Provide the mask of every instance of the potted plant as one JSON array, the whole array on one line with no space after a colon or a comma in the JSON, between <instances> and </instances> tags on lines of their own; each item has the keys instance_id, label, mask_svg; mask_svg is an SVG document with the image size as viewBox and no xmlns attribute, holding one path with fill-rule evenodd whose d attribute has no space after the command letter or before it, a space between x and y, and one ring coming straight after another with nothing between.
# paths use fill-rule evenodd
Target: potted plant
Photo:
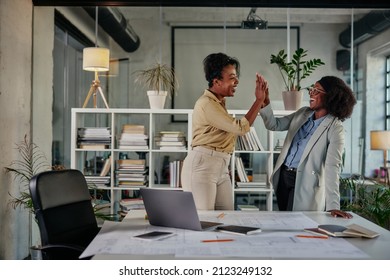
<instances>
[{"instance_id":1,"label":"potted plant","mask_svg":"<svg viewBox=\"0 0 390 280\"><path fill-rule=\"evenodd\" d=\"M40 253L39 249L39 245L35 246L32 246L32 236L33 218L34 210L31 197L29 190L29 182L34 175L44 171L50 170L50 166L47 162L45 156L36 144L32 143L29 139L27 135L25 135L24 140L16 145L20 158L20 159L12 161L8 167L5 167L5 172L11 174L14 180L18 182L19 192L18 197L9 193L11 197L9 203L15 210L18 206L29 211L29 244L31 256L33 259L33 255Z\"/></svg>"},{"instance_id":2,"label":"potted plant","mask_svg":"<svg viewBox=\"0 0 390 280\"><path fill-rule=\"evenodd\" d=\"M294 52L293 57L291 61L287 61L287 55L284 50L280 50L276 55L271 54L270 63L277 65L282 76L286 91L282 92L285 108L287 110L295 110L299 108L302 100L301 83L302 80L310 76L316 68L320 66L325 64L321 59L317 58L312 59L308 60L305 59L308 51L300 48Z\"/></svg>"},{"instance_id":3,"label":"potted plant","mask_svg":"<svg viewBox=\"0 0 390 280\"><path fill-rule=\"evenodd\" d=\"M47 162L45 156L35 143L31 143L26 134L23 141L16 145L16 149L17 149L20 156L20 159L11 162L11 164L7 167L5 167L5 172L13 175L13 178L19 182L19 188L20 193L19 196L14 196L10 194L11 198L9 202L14 209L18 207L22 207L26 209L31 213L35 213L33 207L29 190L29 183L31 179L34 175L44 171L50 170L50 166Z\"/></svg>"},{"instance_id":4,"label":"potted plant","mask_svg":"<svg viewBox=\"0 0 390 280\"><path fill-rule=\"evenodd\" d=\"M178 82L176 78L174 69L164 64L158 62L146 69L135 71L136 77L135 82L144 86L147 90L147 94L149 98L150 105L152 109L160 109L164 108L165 100L168 93L172 95L178 87Z\"/></svg>"},{"instance_id":5,"label":"potted plant","mask_svg":"<svg viewBox=\"0 0 390 280\"><path fill-rule=\"evenodd\" d=\"M340 192L345 194L346 192L349 199L342 201L341 206L342 210L351 211L373 222L386 229L390 229L390 187L375 183L365 183L364 177L357 175L353 175L350 177L344 178L340 178Z\"/></svg>"}]
</instances>

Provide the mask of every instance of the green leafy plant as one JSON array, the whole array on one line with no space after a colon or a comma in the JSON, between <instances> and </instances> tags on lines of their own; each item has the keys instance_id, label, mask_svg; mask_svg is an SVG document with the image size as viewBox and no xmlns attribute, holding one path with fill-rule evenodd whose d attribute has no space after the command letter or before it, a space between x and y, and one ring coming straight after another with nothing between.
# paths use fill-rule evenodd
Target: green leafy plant
<instances>
[{"instance_id":1,"label":"green leafy plant","mask_svg":"<svg viewBox=\"0 0 390 280\"><path fill-rule=\"evenodd\" d=\"M352 200L346 201L341 205L343 210L351 211L385 228L390 229L390 188L379 184L369 185L365 184L364 178L355 175L347 178L340 179L340 191L348 191Z\"/></svg>"},{"instance_id":2,"label":"green leafy plant","mask_svg":"<svg viewBox=\"0 0 390 280\"><path fill-rule=\"evenodd\" d=\"M30 213L34 213L34 210L31 197L29 190L29 182L33 176L41 172L52 170L61 170L66 168L61 165L51 166L47 161L47 159L37 145L30 141L27 135L25 135L23 141L15 145L20 157L20 159L12 161L8 167L5 167L5 172L11 174L18 183L19 189L19 196L14 196L9 193L11 197L9 203L15 210L18 206L27 209ZM102 207L93 206L96 218L113 220L115 216L108 214L102 213Z\"/></svg>"},{"instance_id":3,"label":"green leafy plant","mask_svg":"<svg viewBox=\"0 0 390 280\"><path fill-rule=\"evenodd\" d=\"M135 71L134 73L136 76L135 82L143 86L149 90L164 91L168 91L171 96L179 86L178 80L176 78L174 69L164 64L156 63L147 69Z\"/></svg>"},{"instance_id":4,"label":"green leafy plant","mask_svg":"<svg viewBox=\"0 0 390 280\"><path fill-rule=\"evenodd\" d=\"M16 145L20 158L11 162L10 166L5 167L5 172L13 175L14 180L20 183L18 184L20 193L19 196L14 196L9 193L11 197L10 203L15 210L18 207L23 207L27 209L31 212L34 213L31 197L28 189L30 180L34 175L47 170L51 170L51 166L47 163L47 159L38 146L30 141L27 135L25 135L24 140L17 144Z\"/></svg>"},{"instance_id":5,"label":"green leafy plant","mask_svg":"<svg viewBox=\"0 0 390 280\"><path fill-rule=\"evenodd\" d=\"M316 68L320 66L326 64L320 59L316 58L308 60L303 59L307 56L307 51L302 48L298 48L294 53L291 62L287 61L287 55L284 50L280 50L276 55L272 54L270 59L270 63L277 65L282 76L287 91L299 91L301 88L301 81L306 78L310 76Z\"/></svg>"}]
</instances>

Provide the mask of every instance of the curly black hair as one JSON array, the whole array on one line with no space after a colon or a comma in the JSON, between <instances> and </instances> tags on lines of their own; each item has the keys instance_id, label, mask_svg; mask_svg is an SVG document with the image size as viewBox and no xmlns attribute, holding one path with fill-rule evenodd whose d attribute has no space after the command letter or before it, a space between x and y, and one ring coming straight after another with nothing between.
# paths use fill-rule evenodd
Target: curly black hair
<instances>
[{"instance_id":1,"label":"curly black hair","mask_svg":"<svg viewBox=\"0 0 390 280\"><path fill-rule=\"evenodd\" d=\"M355 105L357 102L353 92L347 84L341 79L337 77L333 76L325 76L318 81L322 86L326 92L324 96L324 106L328 113L334 116L343 121L351 116Z\"/></svg>"},{"instance_id":2,"label":"curly black hair","mask_svg":"<svg viewBox=\"0 0 390 280\"><path fill-rule=\"evenodd\" d=\"M217 78L218 79L222 79L222 72L225 66L231 65L235 66L237 75L239 78L240 68L240 64L237 58L229 57L229 56L223 53L213 53L209 55L203 60L203 65L204 69L205 77L208 82L208 86L211 87L213 86L213 79Z\"/></svg>"}]
</instances>

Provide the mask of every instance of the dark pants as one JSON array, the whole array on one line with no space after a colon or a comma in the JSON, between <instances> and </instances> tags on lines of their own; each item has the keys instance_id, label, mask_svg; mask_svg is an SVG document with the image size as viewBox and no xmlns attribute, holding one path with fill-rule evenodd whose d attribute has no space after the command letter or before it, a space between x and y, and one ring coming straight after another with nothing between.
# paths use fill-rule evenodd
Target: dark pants
<instances>
[{"instance_id":1,"label":"dark pants","mask_svg":"<svg viewBox=\"0 0 390 280\"><path fill-rule=\"evenodd\" d=\"M279 210L282 211L292 211L293 206L294 194L296 174L296 171L291 171L287 170L286 166L282 166L280 172L280 176L278 185L276 193L277 202Z\"/></svg>"}]
</instances>

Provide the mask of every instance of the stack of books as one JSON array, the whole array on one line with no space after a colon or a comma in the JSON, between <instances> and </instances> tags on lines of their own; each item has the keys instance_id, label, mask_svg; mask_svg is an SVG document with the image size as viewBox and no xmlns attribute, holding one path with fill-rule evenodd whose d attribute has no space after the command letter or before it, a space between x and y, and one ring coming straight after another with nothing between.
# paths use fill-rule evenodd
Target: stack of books
<instances>
[{"instance_id":1,"label":"stack of books","mask_svg":"<svg viewBox=\"0 0 390 280\"><path fill-rule=\"evenodd\" d=\"M144 205L143 200L142 198L124 198L119 201L120 209L120 211L124 214L126 214L131 210L145 209Z\"/></svg>"},{"instance_id":2,"label":"stack of books","mask_svg":"<svg viewBox=\"0 0 390 280\"><path fill-rule=\"evenodd\" d=\"M85 177L87 184L90 188L101 188L108 187L110 183L110 176L94 176L86 175Z\"/></svg>"},{"instance_id":3,"label":"stack of books","mask_svg":"<svg viewBox=\"0 0 390 280\"><path fill-rule=\"evenodd\" d=\"M148 149L148 136L145 132L145 127L142 125L128 124L124 124L122 127L121 135L118 139L118 148L120 149L133 150L141 150Z\"/></svg>"},{"instance_id":4,"label":"stack of books","mask_svg":"<svg viewBox=\"0 0 390 280\"><path fill-rule=\"evenodd\" d=\"M236 145L236 149L238 150L253 151L263 151L265 150L260 141L254 127L251 127L249 132L241 136L237 137Z\"/></svg>"},{"instance_id":5,"label":"stack of books","mask_svg":"<svg viewBox=\"0 0 390 280\"><path fill-rule=\"evenodd\" d=\"M155 143L157 147L161 150L186 150L186 139L183 132L179 131L161 131L155 138Z\"/></svg>"},{"instance_id":6,"label":"stack of books","mask_svg":"<svg viewBox=\"0 0 390 280\"><path fill-rule=\"evenodd\" d=\"M169 166L170 168L170 187L172 187L176 188L181 187L181 173L183 162L182 160L174 160L176 161L171 161Z\"/></svg>"},{"instance_id":7,"label":"stack of books","mask_svg":"<svg viewBox=\"0 0 390 280\"><path fill-rule=\"evenodd\" d=\"M380 234L376 232L357 224L352 224L345 226L334 224L322 224L315 228L305 228L304 231L317 235L322 235L336 237L355 237L374 238L378 237Z\"/></svg>"},{"instance_id":8,"label":"stack of books","mask_svg":"<svg viewBox=\"0 0 390 280\"><path fill-rule=\"evenodd\" d=\"M243 162L241 157L237 156L235 156L235 162L236 172L238 176L240 182L249 182L249 179L246 173Z\"/></svg>"},{"instance_id":9,"label":"stack of books","mask_svg":"<svg viewBox=\"0 0 390 280\"><path fill-rule=\"evenodd\" d=\"M135 188L146 187L148 182L147 177L147 171L146 164L145 160L141 159L122 159L117 161L117 167L115 172L116 174L116 179L118 187Z\"/></svg>"},{"instance_id":10,"label":"stack of books","mask_svg":"<svg viewBox=\"0 0 390 280\"><path fill-rule=\"evenodd\" d=\"M107 127L80 127L79 129L78 127L77 141L78 147L82 149L93 149L91 150L104 149L109 148L109 147L111 143L111 128Z\"/></svg>"}]
</instances>

